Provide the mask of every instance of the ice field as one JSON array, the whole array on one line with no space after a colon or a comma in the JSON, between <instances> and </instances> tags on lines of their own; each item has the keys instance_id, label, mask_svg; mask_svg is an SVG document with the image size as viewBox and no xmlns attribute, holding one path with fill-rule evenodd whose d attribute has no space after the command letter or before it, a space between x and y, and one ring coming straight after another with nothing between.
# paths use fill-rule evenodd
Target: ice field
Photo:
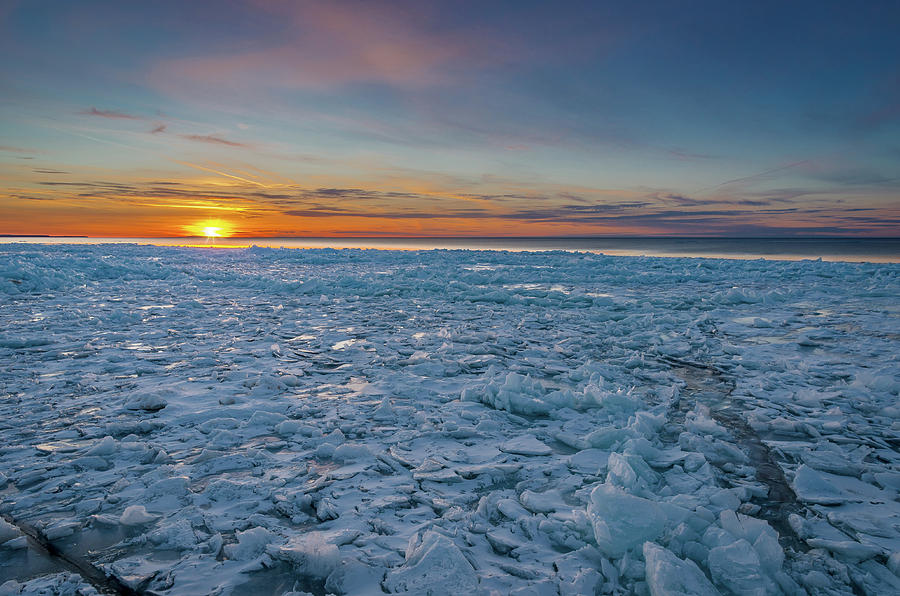
<instances>
[{"instance_id":1,"label":"ice field","mask_svg":"<svg viewBox=\"0 0 900 596\"><path fill-rule=\"evenodd\" d=\"M0 514L0 594L92 594L99 590L149 594L653 594L900 594L900 265L605 256L563 252L205 249L124 245L44 246L0 245ZM42 555L36 541L59 552Z\"/></svg>"}]
</instances>

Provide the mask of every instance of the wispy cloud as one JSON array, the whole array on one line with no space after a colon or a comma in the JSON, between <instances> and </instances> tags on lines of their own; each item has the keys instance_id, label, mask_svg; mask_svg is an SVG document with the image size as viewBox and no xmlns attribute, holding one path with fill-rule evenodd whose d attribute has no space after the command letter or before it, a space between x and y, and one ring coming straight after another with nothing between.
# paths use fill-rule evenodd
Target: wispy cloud
<instances>
[{"instance_id":1,"label":"wispy cloud","mask_svg":"<svg viewBox=\"0 0 900 596\"><path fill-rule=\"evenodd\" d=\"M36 151L34 150L20 147L4 145L0 145L0 151L4 152L17 153L35 153Z\"/></svg>"},{"instance_id":2,"label":"wispy cloud","mask_svg":"<svg viewBox=\"0 0 900 596\"><path fill-rule=\"evenodd\" d=\"M716 159L717 156L692 152L681 149L669 149L665 152L672 158L682 161L692 161Z\"/></svg>"},{"instance_id":3,"label":"wispy cloud","mask_svg":"<svg viewBox=\"0 0 900 596\"><path fill-rule=\"evenodd\" d=\"M674 193L658 193L654 196L664 203L674 204L685 207L691 206L708 205L717 201L706 199L698 199L683 195Z\"/></svg>"},{"instance_id":4,"label":"wispy cloud","mask_svg":"<svg viewBox=\"0 0 900 596\"><path fill-rule=\"evenodd\" d=\"M886 176L875 170L870 168L856 167L840 168L830 171L819 173L815 177L821 180L829 182L846 187L864 187L873 186L896 185L900 182L900 178L896 177Z\"/></svg>"},{"instance_id":5,"label":"wispy cloud","mask_svg":"<svg viewBox=\"0 0 900 596\"><path fill-rule=\"evenodd\" d=\"M251 145L244 143L230 140L217 135L183 134L179 137L192 141L225 146L239 148L250 148Z\"/></svg>"},{"instance_id":6,"label":"wispy cloud","mask_svg":"<svg viewBox=\"0 0 900 596\"><path fill-rule=\"evenodd\" d=\"M89 109L79 112L79 114L105 118L114 119L137 120L141 120L145 119L139 116L116 110L98 109L94 106Z\"/></svg>"}]
</instances>

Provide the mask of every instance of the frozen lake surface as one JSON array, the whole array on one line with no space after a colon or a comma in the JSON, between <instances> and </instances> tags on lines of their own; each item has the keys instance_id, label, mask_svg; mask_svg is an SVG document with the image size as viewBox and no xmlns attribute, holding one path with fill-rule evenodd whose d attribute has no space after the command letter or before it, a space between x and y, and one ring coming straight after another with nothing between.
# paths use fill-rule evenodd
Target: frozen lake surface
<instances>
[{"instance_id":1,"label":"frozen lake surface","mask_svg":"<svg viewBox=\"0 0 900 596\"><path fill-rule=\"evenodd\" d=\"M900 594L900 264L625 257L559 252L206 249L149 246L8 244L0 246L0 514L0 594L90 594L119 582L140 593L174 594L446 594ZM59 552L43 555L23 529ZM86 576L94 569L111 576L110 585Z\"/></svg>"}]
</instances>

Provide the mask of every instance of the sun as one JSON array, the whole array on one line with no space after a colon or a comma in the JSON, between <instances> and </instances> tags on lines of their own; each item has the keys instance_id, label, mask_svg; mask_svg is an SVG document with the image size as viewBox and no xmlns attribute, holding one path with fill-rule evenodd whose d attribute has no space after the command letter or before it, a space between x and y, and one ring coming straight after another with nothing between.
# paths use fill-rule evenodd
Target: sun
<instances>
[{"instance_id":1,"label":"sun","mask_svg":"<svg viewBox=\"0 0 900 596\"><path fill-rule=\"evenodd\" d=\"M231 236L234 229L230 222L220 219L206 219L181 226L186 235L194 237L204 237L208 240L219 238L226 238Z\"/></svg>"}]
</instances>

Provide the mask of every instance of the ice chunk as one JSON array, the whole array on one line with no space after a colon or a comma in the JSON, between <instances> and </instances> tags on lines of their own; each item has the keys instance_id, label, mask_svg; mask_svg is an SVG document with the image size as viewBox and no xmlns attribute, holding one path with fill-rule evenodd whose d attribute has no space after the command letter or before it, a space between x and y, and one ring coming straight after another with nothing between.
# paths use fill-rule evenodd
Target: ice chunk
<instances>
[{"instance_id":1,"label":"ice chunk","mask_svg":"<svg viewBox=\"0 0 900 596\"><path fill-rule=\"evenodd\" d=\"M698 435L708 435L720 437L727 437L728 433L726 429L710 417L708 408L698 406L698 408L690 412L686 415L685 426L691 432Z\"/></svg>"},{"instance_id":2,"label":"ice chunk","mask_svg":"<svg viewBox=\"0 0 900 596\"><path fill-rule=\"evenodd\" d=\"M845 559L855 562L863 561L879 555L883 553L883 549L875 545L865 544L851 540L832 540L821 538L811 538L806 541L812 548L823 548Z\"/></svg>"},{"instance_id":3,"label":"ice chunk","mask_svg":"<svg viewBox=\"0 0 900 596\"><path fill-rule=\"evenodd\" d=\"M900 509L891 503L878 504L872 503L865 503L861 504L845 504L828 512L827 519L833 526L850 531L851 534L864 535L894 539L900 538L897 531L900 526Z\"/></svg>"},{"instance_id":4,"label":"ice chunk","mask_svg":"<svg viewBox=\"0 0 900 596\"><path fill-rule=\"evenodd\" d=\"M590 433L585 439L588 445L592 447L605 450L609 450L618 444L623 442L633 437L634 433L629 429L612 426L605 426L597 429Z\"/></svg>"},{"instance_id":5,"label":"ice chunk","mask_svg":"<svg viewBox=\"0 0 900 596\"><path fill-rule=\"evenodd\" d=\"M557 510L564 509L571 509L571 507L564 502L560 491L556 490L551 490L539 493L528 490L524 490L519 497L519 500L526 509L536 513L546 513Z\"/></svg>"},{"instance_id":6,"label":"ice chunk","mask_svg":"<svg viewBox=\"0 0 900 596\"><path fill-rule=\"evenodd\" d=\"M18 550L25 549L29 547L29 538L23 535L16 538L11 539L6 542L2 544L3 548L10 550Z\"/></svg>"},{"instance_id":7,"label":"ice chunk","mask_svg":"<svg viewBox=\"0 0 900 596\"><path fill-rule=\"evenodd\" d=\"M739 539L731 543L713 548L709 551L708 566L712 578L715 583L728 589L736 594L762 596L775 592L775 583L763 573L761 562L757 553L749 542L743 539Z\"/></svg>"},{"instance_id":8,"label":"ice chunk","mask_svg":"<svg viewBox=\"0 0 900 596\"><path fill-rule=\"evenodd\" d=\"M287 420L287 417L280 413L261 410L256 410L246 422L244 426L250 427L259 426L272 428L278 424Z\"/></svg>"},{"instance_id":9,"label":"ice chunk","mask_svg":"<svg viewBox=\"0 0 900 596\"><path fill-rule=\"evenodd\" d=\"M719 593L693 561L680 559L670 551L652 542L645 542L643 546L646 580L652 596L718 596Z\"/></svg>"},{"instance_id":10,"label":"ice chunk","mask_svg":"<svg viewBox=\"0 0 900 596\"><path fill-rule=\"evenodd\" d=\"M515 414L537 416L550 414L554 406L542 399L546 394L539 382L529 377L511 371L504 377L491 379L486 385L464 388L460 397L464 401L479 401L496 409L501 409Z\"/></svg>"},{"instance_id":11,"label":"ice chunk","mask_svg":"<svg viewBox=\"0 0 900 596\"><path fill-rule=\"evenodd\" d=\"M652 494L650 488L658 483L659 475L655 473L641 456L634 454L627 454L611 453L608 460L608 470L606 482L621 487L634 494L648 496Z\"/></svg>"},{"instance_id":12,"label":"ice chunk","mask_svg":"<svg viewBox=\"0 0 900 596\"><path fill-rule=\"evenodd\" d=\"M372 414L372 419L376 421L387 421L395 419L395 412L388 397L385 397L377 409Z\"/></svg>"},{"instance_id":13,"label":"ice chunk","mask_svg":"<svg viewBox=\"0 0 900 596\"><path fill-rule=\"evenodd\" d=\"M125 403L125 408L129 410L140 410L154 412L161 410L169 404L161 392L153 392L151 393L132 395Z\"/></svg>"},{"instance_id":14,"label":"ice chunk","mask_svg":"<svg viewBox=\"0 0 900 596\"><path fill-rule=\"evenodd\" d=\"M340 554L336 545L326 540L321 532L309 532L311 533L292 536L285 546L269 546L267 551L271 556L291 563L297 572L316 578L325 579L337 568L341 561Z\"/></svg>"},{"instance_id":15,"label":"ice chunk","mask_svg":"<svg viewBox=\"0 0 900 596\"><path fill-rule=\"evenodd\" d=\"M110 469L113 465L106 458L98 456L86 456L84 457L78 458L72 461L72 465L77 469L82 470L86 470L90 469L102 471Z\"/></svg>"},{"instance_id":16,"label":"ice chunk","mask_svg":"<svg viewBox=\"0 0 900 596\"><path fill-rule=\"evenodd\" d=\"M85 454L87 456L106 456L111 455L117 451L117 443L114 438L110 436L106 436L89 449Z\"/></svg>"},{"instance_id":17,"label":"ice chunk","mask_svg":"<svg viewBox=\"0 0 900 596\"><path fill-rule=\"evenodd\" d=\"M597 544L600 550L605 554L612 557L619 557L632 548L646 541L655 539L663 530L667 518L661 507L653 501L628 494L622 490L609 484L601 484L592 491L588 508Z\"/></svg>"},{"instance_id":18,"label":"ice chunk","mask_svg":"<svg viewBox=\"0 0 900 596\"><path fill-rule=\"evenodd\" d=\"M477 587L478 582L475 570L457 546L448 538L434 531L427 531L418 542L418 536L413 537L407 550L406 561L402 566L389 572L383 584L391 593L408 592L430 596L446 594L451 586L453 593L473 593Z\"/></svg>"},{"instance_id":19,"label":"ice chunk","mask_svg":"<svg viewBox=\"0 0 900 596\"><path fill-rule=\"evenodd\" d=\"M229 429L234 429L239 426L239 422L237 419L229 417L218 417L216 418L212 418L198 425L198 429L205 434L211 434L214 430Z\"/></svg>"},{"instance_id":20,"label":"ice chunk","mask_svg":"<svg viewBox=\"0 0 900 596\"><path fill-rule=\"evenodd\" d=\"M823 474L804 464L797 469L793 482L793 488L798 498L811 503L822 504L838 504L846 501L851 497L836 486Z\"/></svg>"},{"instance_id":21,"label":"ice chunk","mask_svg":"<svg viewBox=\"0 0 900 596\"><path fill-rule=\"evenodd\" d=\"M900 580L886 567L873 560L868 560L857 565L861 572L855 576L855 580L858 580L858 584L860 591L866 594L900 594Z\"/></svg>"},{"instance_id":22,"label":"ice chunk","mask_svg":"<svg viewBox=\"0 0 900 596\"><path fill-rule=\"evenodd\" d=\"M702 453L708 461L716 465L733 464L739 465L748 463L748 457L737 446L712 436L702 436L683 431L679 437L679 444L682 450Z\"/></svg>"},{"instance_id":23,"label":"ice chunk","mask_svg":"<svg viewBox=\"0 0 900 596\"><path fill-rule=\"evenodd\" d=\"M497 502L497 508L500 513L510 519L513 520L525 519L531 517L531 513L515 500L506 498L508 499L502 499Z\"/></svg>"},{"instance_id":24,"label":"ice chunk","mask_svg":"<svg viewBox=\"0 0 900 596\"><path fill-rule=\"evenodd\" d=\"M336 568L328 575L325 585L325 589L334 594L361 596L381 596L384 592L380 586L385 574L384 568L367 565L355 559L351 558L340 562Z\"/></svg>"},{"instance_id":25,"label":"ice chunk","mask_svg":"<svg viewBox=\"0 0 900 596\"><path fill-rule=\"evenodd\" d=\"M365 459L369 459L373 456L371 452L365 445L354 443L345 443L336 447L332 455L333 459L344 462Z\"/></svg>"},{"instance_id":26,"label":"ice chunk","mask_svg":"<svg viewBox=\"0 0 900 596\"><path fill-rule=\"evenodd\" d=\"M552 449L532 435L524 435L505 442L500 448L500 450L509 453L530 456L544 456L552 453Z\"/></svg>"},{"instance_id":27,"label":"ice chunk","mask_svg":"<svg viewBox=\"0 0 900 596\"><path fill-rule=\"evenodd\" d=\"M150 523L159 517L148 513L143 505L133 505L126 508L119 519L119 523L126 526L138 526Z\"/></svg>"},{"instance_id":28,"label":"ice chunk","mask_svg":"<svg viewBox=\"0 0 900 596\"><path fill-rule=\"evenodd\" d=\"M609 452L598 449L591 448L582 450L570 456L568 460L569 467L578 472L585 474L596 475L600 475L606 470L609 456Z\"/></svg>"},{"instance_id":29,"label":"ice chunk","mask_svg":"<svg viewBox=\"0 0 900 596\"><path fill-rule=\"evenodd\" d=\"M886 564L887 568L897 576L900 577L900 551L891 554Z\"/></svg>"},{"instance_id":30,"label":"ice chunk","mask_svg":"<svg viewBox=\"0 0 900 596\"><path fill-rule=\"evenodd\" d=\"M317 518L321 521L333 520L338 518L340 514L337 505L329 498L322 498L316 503L315 508Z\"/></svg>"},{"instance_id":31,"label":"ice chunk","mask_svg":"<svg viewBox=\"0 0 900 596\"><path fill-rule=\"evenodd\" d=\"M51 572L29 580L21 582L14 580L9 580L0 585L0 596L26 595L45 596L43 595L64 596L99 596L99 593L78 574L67 572L53 573Z\"/></svg>"},{"instance_id":32,"label":"ice chunk","mask_svg":"<svg viewBox=\"0 0 900 596\"><path fill-rule=\"evenodd\" d=\"M760 535L770 533L777 539L777 534L766 521L748 516L730 510L726 510L721 512L719 517L722 528L738 538L743 538L752 544Z\"/></svg>"},{"instance_id":33,"label":"ice chunk","mask_svg":"<svg viewBox=\"0 0 900 596\"><path fill-rule=\"evenodd\" d=\"M273 430L279 435L285 437L299 433L300 431L305 425L296 420L292 420L285 420L275 425Z\"/></svg>"},{"instance_id":34,"label":"ice chunk","mask_svg":"<svg viewBox=\"0 0 900 596\"><path fill-rule=\"evenodd\" d=\"M157 496L161 497L172 496L182 496L190 493L190 480L185 476L173 476L175 477L165 478L153 483L147 487L146 495L151 496Z\"/></svg>"},{"instance_id":35,"label":"ice chunk","mask_svg":"<svg viewBox=\"0 0 900 596\"><path fill-rule=\"evenodd\" d=\"M864 470L864 466L859 462L852 461L848 460L845 453L839 448L828 442L826 442L814 451L808 450L801 454L803 462L816 470L848 476L858 476L862 474Z\"/></svg>"},{"instance_id":36,"label":"ice chunk","mask_svg":"<svg viewBox=\"0 0 900 596\"><path fill-rule=\"evenodd\" d=\"M522 546L523 542L509 531L504 529L498 529L486 532L485 537L488 542L494 551L499 554L506 555L511 551Z\"/></svg>"},{"instance_id":37,"label":"ice chunk","mask_svg":"<svg viewBox=\"0 0 900 596\"><path fill-rule=\"evenodd\" d=\"M337 428L322 439L324 443L331 444L336 446L341 444L345 442L346 438L344 434L339 427Z\"/></svg>"},{"instance_id":38,"label":"ice chunk","mask_svg":"<svg viewBox=\"0 0 900 596\"><path fill-rule=\"evenodd\" d=\"M335 444L328 442L323 442L317 446L314 452L315 456L320 459L330 459L333 455L335 451Z\"/></svg>"},{"instance_id":39,"label":"ice chunk","mask_svg":"<svg viewBox=\"0 0 900 596\"><path fill-rule=\"evenodd\" d=\"M522 467L521 463L514 462L512 463L492 463L460 467L455 470L458 475L465 479L471 479L480 476L485 476L495 480L495 482L505 479L519 471Z\"/></svg>"},{"instance_id":40,"label":"ice chunk","mask_svg":"<svg viewBox=\"0 0 900 596\"><path fill-rule=\"evenodd\" d=\"M19 529L0 517L0 544L3 544L19 536L20 534Z\"/></svg>"},{"instance_id":41,"label":"ice chunk","mask_svg":"<svg viewBox=\"0 0 900 596\"><path fill-rule=\"evenodd\" d=\"M769 531L761 534L753 543L754 548L758 554L764 570L771 574L777 573L783 565L785 556L784 551L778 541L776 532L769 526Z\"/></svg>"},{"instance_id":42,"label":"ice chunk","mask_svg":"<svg viewBox=\"0 0 900 596\"><path fill-rule=\"evenodd\" d=\"M199 538L188 519L182 518L165 524L161 527L149 534L149 541L160 548L166 549L185 550L193 548L198 542Z\"/></svg>"},{"instance_id":43,"label":"ice chunk","mask_svg":"<svg viewBox=\"0 0 900 596\"><path fill-rule=\"evenodd\" d=\"M55 540L72 535L77 530L81 528L81 523L74 521L63 521L54 524L48 527L44 530L44 534L48 540Z\"/></svg>"},{"instance_id":44,"label":"ice chunk","mask_svg":"<svg viewBox=\"0 0 900 596\"><path fill-rule=\"evenodd\" d=\"M595 554L592 549L580 551L574 551L558 557L553 560L553 565L557 572L557 579L559 583L558 594L591 594L600 593L604 579L600 567L607 569L613 569L606 558L600 557L591 557Z\"/></svg>"},{"instance_id":45,"label":"ice chunk","mask_svg":"<svg viewBox=\"0 0 900 596\"><path fill-rule=\"evenodd\" d=\"M261 555L266 551L267 547L277 537L274 533L267 529L262 527L254 527L244 531L236 533L238 544L230 544L225 546L225 554L231 559L241 561L249 561Z\"/></svg>"},{"instance_id":46,"label":"ice chunk","mask_svg":"<svg viewBox=\"0 0 900 596\"><path fill-rule=\"evenodd\" d=\"M878 472L873 474L875 481L883 488L896 491L896 492L900 493L900 472ZM0 488L4 487L4 479L1 472L0 475Z\"/></svg>"}]
</instances>

